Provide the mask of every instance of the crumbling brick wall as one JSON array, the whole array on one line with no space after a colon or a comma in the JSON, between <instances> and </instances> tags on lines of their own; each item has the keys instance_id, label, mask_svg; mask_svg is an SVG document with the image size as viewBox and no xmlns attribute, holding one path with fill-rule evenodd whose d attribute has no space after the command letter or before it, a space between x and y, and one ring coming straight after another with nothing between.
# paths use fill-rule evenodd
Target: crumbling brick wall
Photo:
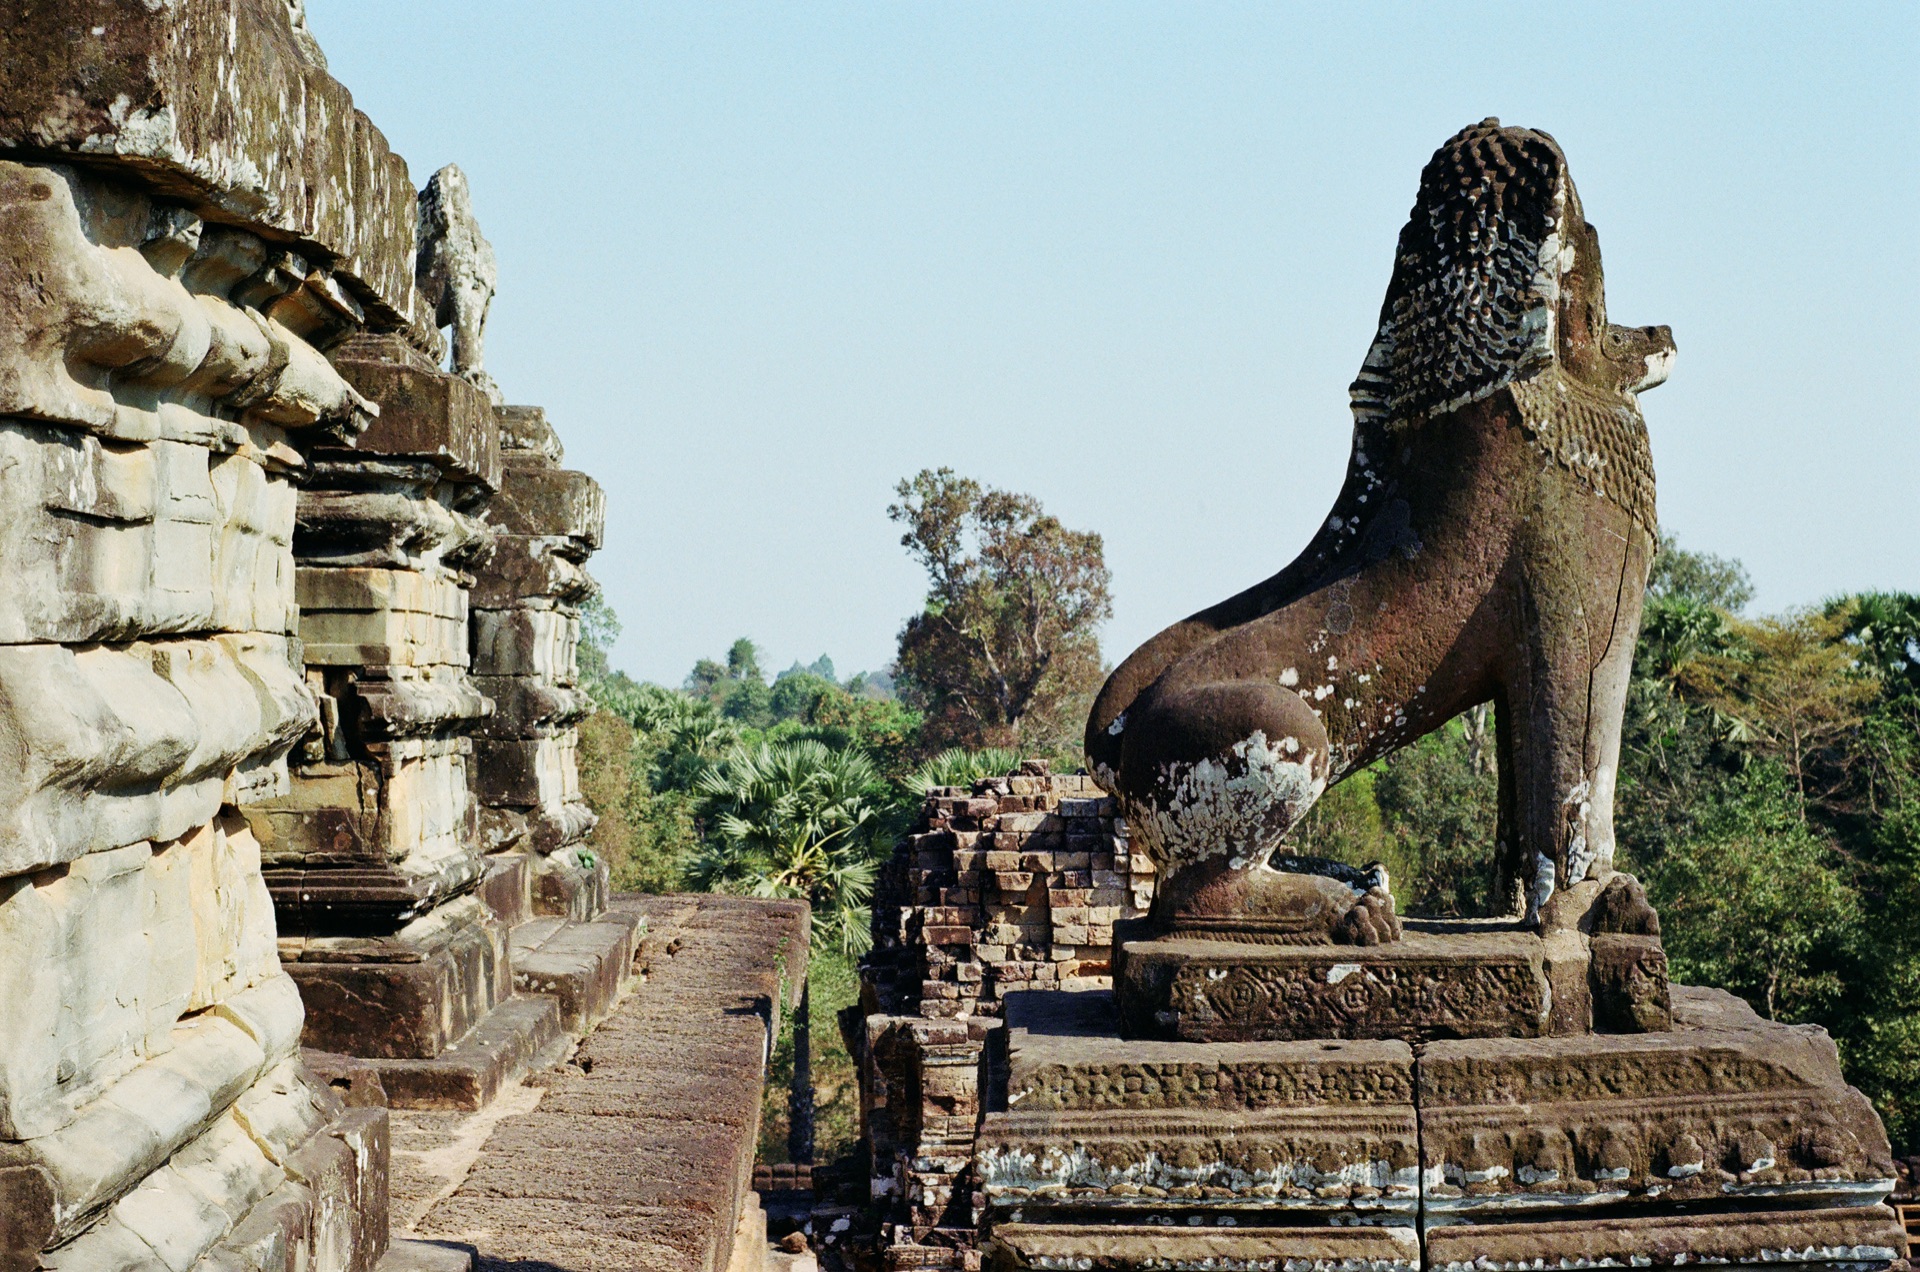
<instances>
[{"instance_id":1,"label":"crumbling brick wall","mask_svg":"<svg viewBox=\"0 0 1920 1272\"><path fill-rule=\"evenodd\" d=\"M930 791L920 816L881 873L873 909L874 949L862 964L862 1001L842 1013L840 1024L859 1073L863 1142L869 1154L869 1193L885 1215L881 1252L886 1268L978 1268L980 1255L968 1246L974 1218L970 1167L1003 995L1017 990L1105 988L1109 983L1115 923L1146 915L1155 879L1150 861L1132 851L1113 805L1088 776L1053 774L1045 762L1029 761L1005 776Z\"/></svg>"},{"instance_id":2,"label":"crumbling brick wall","mask_svg":"<svg viewBox=\"0 0 1920 1272\"><path fill-rule=\"evenodd\" d=\"M1044 762L1027 762L1013 774L979 781L971 788L943 787L930 792L920 818L887 865L874 909L875 951L862 969L872 1009L893 1015L945 1018L997 1014L1001 994L1026 987L1076 988L1107 984L1116 921L1143 916L1151 899L1153 870L1145 855L1132 853L1111 801L1084 775L1054 775Z\"/></svg>"}]
</instances>

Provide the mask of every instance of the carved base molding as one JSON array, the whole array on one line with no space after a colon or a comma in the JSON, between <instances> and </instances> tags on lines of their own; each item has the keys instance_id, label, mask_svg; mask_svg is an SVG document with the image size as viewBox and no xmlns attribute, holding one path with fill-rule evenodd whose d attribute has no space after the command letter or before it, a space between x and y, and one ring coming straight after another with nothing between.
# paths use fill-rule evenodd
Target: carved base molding
<instances>
[{"instance_id":1,"label":"carved base molding","mask_svg":"<svg viewBox=\"0 0 1920 1272\"><path fill-rule=\"evenodd\" d=\"M1907 1248L1886 1198L1894 1185L1887 1139L1864 1096L1844 1083L1833 1042L1821 1031L1760 1020L1744 1003L1720 991L1672 988L1673 1029L1654 1033L1460 1039L1412 1044L1394 1040L1203 1042L1122 1040L1112 994L1031 993L1008 996L1004 1056L993 1064L972 1164L988 1268L1458 1268L1672 1266L1695 1261L1828 1268L1888 1268Z\"/></svg>"},{"instance_id":2,"label":"carved base molding","mask_svg":"<svg viewBox=\"0 0 1920 1272\"><path fill-rule=\"evenodd\" d=\"M1484 921L1410 921L1404 939L1377 946L1264 944L1180 936L1116 941L1114 979L1122 1030L1130 1037L1200 1042L1393 1038L1415 1039L1580 1036L1597 1025L1629 1031L1666 1028L1670 1019L1665 955L1658 937L1561 932L1546 936Z\"/></svg>"}]
</instances>

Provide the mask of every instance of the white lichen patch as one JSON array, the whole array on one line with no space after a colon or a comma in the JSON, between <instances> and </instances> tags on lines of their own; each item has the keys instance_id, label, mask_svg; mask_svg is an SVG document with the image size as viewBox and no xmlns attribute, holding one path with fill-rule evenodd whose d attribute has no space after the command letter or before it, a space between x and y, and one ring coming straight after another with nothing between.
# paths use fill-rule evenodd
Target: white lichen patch
<instances>
[{"instance_id":1,"label":"white lichen patch","mask_svg":"<svg viewBox=\"0 0 1920 1272\"><path fill-rule=\"evenodd\" d=\"M1270 743L1262 730L1234 745L1227 759L1172 763L1163 767L1159 788L1169 793L1164 800L1131 800L1128 815L1136 843L1161 865L1183 865L1227 853L1237 868L1264 864L1284 832L1302 816L1324 790L1325 779L1315 776L1312 751L1296 738L1283 737Z\"/></svg>"},{"instance_id":2,"label":"white lichen patch","mask_svg":"<svg viewBox=\"0 0 1920 1272\"><path fill-rule=\"evenodd\" d=\"M1296 667L1288 667L1281 672L1277 682L1283 687L1293 688L1299 684L1299 674Z\"/></svg>"},{"instance_id":3,"label":"white lichen patch","mask_svg":"<svg viewBox=\"0 0 1920 1272\"><path fill-rule=\"evenodd\" d=\"M1590 797L1591 783L1583 780L1566 793L1562 801L1563 812L1571 829L1565 855L1567 863L1567 880L1570 885L1586 879L1597 855L1590 847L1587 828L1592 806Z\"/></svg>"},{"instance_id":4,"label":"white lichen patch","mask_svg":"<svg viewBox=\"0 0 1920 1272\"><path fill-rule=\"evenodd\" d=\"M1184 1166L1167 1161L1154 1151L1121 1163L1104 1161L1100 1144L1047 1145L1036 1150L1020 1146L985 1147L975 1160L989 1202L1003 1205L1049 1189L1112 1189L1119 1186L1171 1188L1201 1185L1224 1188L1240 1198L1271 1198L1289 1191L1360 1187L1378 1190L1381 1201L1404 1201L1417 1195L1419 1171L1414 1167L1396 1169L1389 1161L1377 1159L1345 1163L1323 1171L1309 1158L1276 1161L1270 1170L1205 1158Z\"/></svg>"},{"instance_id":5,"label":"white lichen patch","mask_svg":"<svg viewBox=\"0 0 1920 1272\"><path fill-rule=\"evenodd\" d=\"M1554 894L1556 883L1556 867L1552 859L1542 853L1535 853L1534 872L1528 897L1528 920L1536 919L1539 911Z\"/></svg>"}]
</instances>

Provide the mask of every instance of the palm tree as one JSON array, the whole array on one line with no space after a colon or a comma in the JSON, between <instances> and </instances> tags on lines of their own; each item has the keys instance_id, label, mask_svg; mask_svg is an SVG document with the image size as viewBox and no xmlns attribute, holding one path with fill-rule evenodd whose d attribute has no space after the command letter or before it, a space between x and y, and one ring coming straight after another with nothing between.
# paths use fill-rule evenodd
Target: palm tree
<instances>
[{"instance_id":1,"label":"palm tree","mask_svg":"<svg viewBox=\"0 0 1920 1272\"><path fill-rule=\"evenodd\" d=\"M1022 760L1018 751L992 747L976 750L954 747L942 751L921 765L903 780L909 794L916 799L923 799L931 789L939 787L969 787L982 778L1004 776L1016 770Z\"/></svg>"},{"instance_id":2,"label":"palm tree","mask_svg":"<svg viewBox=\"0 0 1920 1272\"><path fill-rule=\"evenodd\" d=\"M824 923L848 955L864 952L871 944L867 908L875 878L876 837L883 827L884 787L871 761L859 750L832 750L816 740L807 739L733 749L699 778L696 788L712 835L689 869L696 884L710 891L741 892L756 896L805 898L812 905L816 923Z\"/></svg>"}]
</instances>

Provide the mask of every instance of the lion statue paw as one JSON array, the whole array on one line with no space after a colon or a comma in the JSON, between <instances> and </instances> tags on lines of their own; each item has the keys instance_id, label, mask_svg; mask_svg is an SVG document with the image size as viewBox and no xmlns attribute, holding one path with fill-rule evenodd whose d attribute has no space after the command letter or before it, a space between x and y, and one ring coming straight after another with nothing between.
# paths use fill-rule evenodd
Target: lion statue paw
<instances>
[{"instance_id":1,"label":"lion statue paw","mask_svg":"<svg viewBox=\"0 0 1920 1272\"><path fill-rule=\"evenodd\" d=\"M1355 903L1335 924L1332 934L1335 943L1362 946L1372 946L1397 941L1402 937L1401 923L1396 915L1392 895L1383 889L1371 889L1356 899Z\"/></svg>"}]
</instances>

